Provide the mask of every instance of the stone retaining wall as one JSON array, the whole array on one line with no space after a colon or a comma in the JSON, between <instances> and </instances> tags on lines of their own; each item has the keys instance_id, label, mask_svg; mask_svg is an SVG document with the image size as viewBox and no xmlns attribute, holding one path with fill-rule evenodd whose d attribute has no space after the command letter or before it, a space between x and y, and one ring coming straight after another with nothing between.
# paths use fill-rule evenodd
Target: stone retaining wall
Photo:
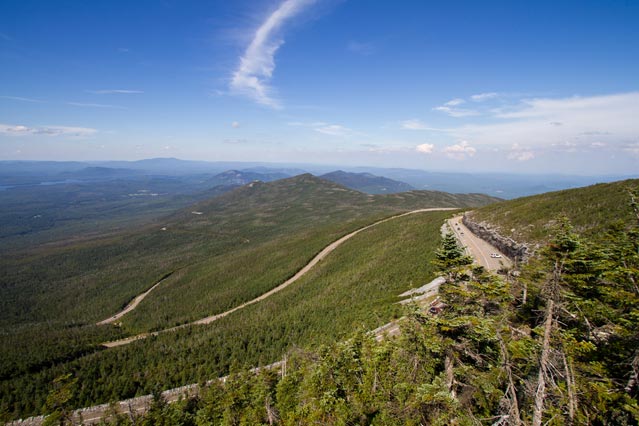
<instances>
[{"instance_id":1,"label":"stone retaining wall","mask_svg":"<svg viewBox=\"0 0 639 426\"><path fill-rule=\"evenodd\" d=\"M469 230L482 239L496 247L504 254L515 262L521 262L526 260L532 253L532 251L528 245L518 243L512 239L502 236L488 224L484 222L478 223L472 220L472 212L468 212L463 215L462 222Z\"/></svg>"}]
</instances>

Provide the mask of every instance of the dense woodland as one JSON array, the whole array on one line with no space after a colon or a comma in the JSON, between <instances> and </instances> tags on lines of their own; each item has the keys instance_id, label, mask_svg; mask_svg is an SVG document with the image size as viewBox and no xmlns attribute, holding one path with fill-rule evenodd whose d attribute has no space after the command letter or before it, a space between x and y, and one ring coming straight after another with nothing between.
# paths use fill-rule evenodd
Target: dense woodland
<instances>
[{"instance_id":1,"label":"dense woodland","mask_svg":"<svg viewBox=\"0 0 639 426\"><path fill-rule=\"evenodd\" d=\"M400 314L396 295L420 284L434 274L428 263L416 266L414 260L435 249L442 221L450 213L432 212L398 219L367 230L345 244L295 285L259 304L251 306L209 326L192 327L119 348L100 350L99 343L124 336L124 327L101 327L81 322L67 325L62 321L30 324L9 330L6 335L11 344L2 347L3 379L0 383L4 419L42 413L55 377L72 373L82 385L72 400L73 406L78 407L127 398L227 374L232 364L259 365L279 360L291 347L313 345L340 339L359 327L373 328ZM371 222L370 215L358 221L342 223L331 230L315 221L308 221L308 228L323 239L310 238L303 247L300 236L293 235L292 241L304 250L293 251L296 246L286 245L275 251L270 243L264 243L262 254L251 266L247 257L237 256L231 266L236 267L241 259L246 268L264 268L263 263L275 257L286 261L290 269L280 272L282 281L298 267L289 258L301 264L314 254L312 244L317 244L317 250L350 228ZM148 273L150 283L161 277L153 268L159 260L152 261L155 253L160 256L171 253L165 239L165 253L151 250L146 255L149 262L140 264L126 257L126 248L140 243L131 239L122 241L122 265L130 264L132 268L114 272L135 274ZM206 259L201 267L219 271L219 257ZM39 313L28 309L24 314L55 315L55 306L49 306L44 301L39 305L50 310ZM273 226L256 228L268 238L273 238ZM254 282L261 286L270 275L258 274ZM328 220L347 217L348 205L343 205L341 213ZM251 293L251 287L243 287L236 297ZM39 274L51 273L55 268L47 269L45 264ZM156 241L165 234L157 231L152 238ZM159 315L172 312L167 304ZM73 282L72 274L66 281L70 289ZM52 262L63 255L45 257ZM82 250L77 253L90 256L91 251ZM278 272L279 265L275 262L271 268ZM195 297L187 291L182 297ZM204 255L206 244L199 247ZM79 315L80 310L65 315Z\"/></svg>"},{"instance_id":2,"label":"dense woodland","mask_svg":"<svg viewBox=\"0 0 639 426\"><path fill-rule=\"evenodd\" d=\"M74 327L76 346L56 345L54 332L49 342L36 347L23 336L24 345L7 354L1 365L10 367L0 383L3 420L40 412L52 412L52 422L64 418L71 408L117 400L232 373L226 384L216 382L197 398L167 405L158 396L150 413L135 422L177 424L632 424L638 423L637 384L639 369L638 303L639 257L639 214L636 202L637 184L609 186L613 199L622 191L622 201L609 207L620 214L595 228L572 227L572 217L549 217L536 255L516 273L493 276L470 264L449 235L438 250L439 228L447 213L430 213L405 217L370 229L350 241L293 287L208 327L192 327L116 349L85 351L95 343L124 332L116 328ZM435 317L414 307L405 312L396 303L398 293L432 279L437 268L448 279L439 292L447 308ZM378 342L366 332L399 316L405 316L400 336ZM286 357L286 370L246 373L249 367L268 364ZM21 349L41 348L33 359L16 362ZM590 194L587 189L568 193L575 198ZM71 335L61 331L60 341L68 341ZM529 200L531 209L545 198ZM121 417L113 422L128 423L132 419ZM503 209L512 209L514 204L503 203Z\"/></svg>"},{"instance_id":3,"label":"dense woodland","mask_svg":"<svg viewBox=\"0 0 639 426\"><path fill-rule=\"evenodd\" d=\"M401 336L380 341L361 331L341 341L308 351L298 350L289 352L284 369L255 373L236 372L225 383L215 382L198 397L167 405L157 396L150 411L142 418L133 419L136 424L251 425L332 424L336 425L505 424L636 424L639 420L638 388L639 360L639 206L632 200L633 224L631 229L613 222L595 242L576 233L567 218L557 218L551 241L517 275L494 276L470 264L450 235L445 238L433 261L448 280L441 288L441 296L449 308L435 317L414 308L403 323ZM107 424L131 424L131 417L113 416Z\"/></svg>"}]
</instances>

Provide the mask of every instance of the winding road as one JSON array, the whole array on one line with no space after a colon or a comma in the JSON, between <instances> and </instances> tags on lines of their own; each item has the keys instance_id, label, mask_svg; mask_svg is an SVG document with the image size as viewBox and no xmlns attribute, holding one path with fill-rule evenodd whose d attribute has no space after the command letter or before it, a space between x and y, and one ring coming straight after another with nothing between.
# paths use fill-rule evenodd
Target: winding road
<instances>
[{"instance_id":1,"label":"winding road","mask_svg":"<svg viewBox=\"0 0 639 426\"><path fill-rule=\"evenodd\" d=\"M146 291L135 297L123 310L108 318L95 324L97 325L101 325L113 323L126 314L131 311L135 309L142 300L152 291L173 274L174 273L169 273L156 283L150 288Z\"/></svg>"},{"instance_id":2,"label":"winding road","mask_svg":"<svg viewBox=\"0 0 639 426\"><path fill-rule=\"evenodd\" d=\"M308 272L318 263L343 243L354 236L361 232L388 221L414 214L423 212L444 211L457 210L457 208L429 208L415 210L386 218L358 229L342 237L328 245L292 277L276 287L258 297L244 303L224 312L214 315L206 317L196 321L167 329L149 333L145 333L119 340L103 343L103 346L110 348L125 345L148 337L194 325L198 325L209 324L243 308L263 300L284 289L298 280ZM147 293L157 286L157 285L148 290Z\"/></svg>"}]
</instances>

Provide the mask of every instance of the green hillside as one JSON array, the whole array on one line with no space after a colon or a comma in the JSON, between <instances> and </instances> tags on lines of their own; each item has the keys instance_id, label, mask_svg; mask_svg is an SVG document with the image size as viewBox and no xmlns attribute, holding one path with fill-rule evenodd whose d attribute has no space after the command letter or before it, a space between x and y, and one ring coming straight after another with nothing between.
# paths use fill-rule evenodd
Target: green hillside
<instances>
[{"instance_id":1,"label":"green hillside","mask_svg":"<svg viewBox=\"0 0 639 426\"><path fill-rule=\"evenodd\" d=\"M99 343L143 331L162 329L218 313L264 293L290 277L327 244L356 229L397 213L425 207L466 207L489 203L496 199L476 194L460 195L421 191L372 197L308 175L268 183L255 183L190 207L163 220L125 234L95 239L65 246L39 248L0 260L4 273L0 278L0 325L6 343L0 352L3 406L12 416L39 411L50 382L61 372L72 371L82 375L102 371L110 380L83 380L88 392L74 402L80 406L150 391L155 386L168 387L225 373L232 359L251 364L281 356L283 349L293 344L311 343L313 336L335 337L345 332L328 325L322 309L343 306L329 317L334 321L377 323L391 314L383 305L370 304L380 300L393 301L396 287L408 288L409 274L402 273L393 256L384 260L395 273L394 278L362 293L362 306L340 305L345 284L357 282L358 276L334 282L332 290L316 303L318 313L309 317L310 307L301 312L299 302L274 307L270 299L204 329L216 330L215 348L205 347L208 338L192 328L122 348L99 350ZM438 230L445 214L431 213L424 231L394 230L397 239L403 235L410 241L425 231L422 242L411 243L410 249L426 244L420 251L414 251L406 260L427 256L439 237ZM131 299L168 274L172 274L133 311L122 319L122 327L92 325L122 309ZM270 321L240 319L258 309L268 309L260 315L300 316L305 321L291 331ZM243 334L254 336L251 327L267 327L267 333L258 332L260 344L247 353L247 344L231 336ZM376 280L385 277L383 263L360 263ZM182 342L174 357L166 355L166 344L177 338ZM158 362L157 370L133 383L128 379L138 371L153 370ZM202 363L186 355L198 350L210 360ZM23 401L19 396L35 392L34 401ZM286 290L303 297L297 284ZM385 244L381 241L370 250L382 250ZM347 263L341 263L341 273L351 269ZM407 217L400 223L412 223Z\"/></svg>"},{"instance_id":2,"label":"green hillside","mask_svg":"<svg viewBox=\"0 0 639 426\"><path fill-rule=\"evenodd\" d=\"M639 421L639 189L636 181L626 181L500 203L476 211L479 218L494 218L496 224L524 229L531 218L545 231L522 234L541 245L534 256L516 273L503 276L488 275L481 267L472 266L451 235L431 258L446 280L438 292L445 309L436 316L408 307L399 337L378 341L372 336L357 331L339 341L307 350L296 348L288 352L285 371L237 372L226 381L211 384L197 397L166 406L157 398L143 420L151 424L165 420L165 424L378 425L480 425L636 425ZM423 266L422 260L407 253L394 258L402 261L405 275ZM370 239L384 244L393 240L391 232L382 240ZM358 265L357 258L351 258L347 266ZM131 424L124 416L118 424Z\"/></svg>"},{"instance_id":3,"label":"green hillside","mask_svg":"<svg viewBox=\"0 0 639 426\"><path fill-rule=\"evenodd\" d=\"M602 235L601 231L617 221L627 227L633 224L628 190L639 190L639 180L635 179L595 185L582 188L565 190L511 200L478 209L472 213L473 221L485 222L493 226L502 235L523 243L537 243L547 241L552 235L552 229L561 215L567 217L575 228L575 231L585 236L597 238Z\"/></svg>"}]
</instances>

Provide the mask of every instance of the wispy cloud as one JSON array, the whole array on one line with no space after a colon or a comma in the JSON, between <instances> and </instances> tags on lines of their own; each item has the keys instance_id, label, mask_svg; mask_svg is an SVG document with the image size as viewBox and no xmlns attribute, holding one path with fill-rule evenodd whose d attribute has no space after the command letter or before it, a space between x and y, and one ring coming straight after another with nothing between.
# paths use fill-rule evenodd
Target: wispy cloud
<instances>
[{"instance_id":1,"label":"wispy cloud","mask_svg":"<svg viewBox=\"0 0 639 426\"><path fill-rule=\"evenodd\" d=\"M481 102L486 100L493 99L499 97L499 94L495 92L485 92L487 93L482 93L473 95L469 98L474 101L477 102Z\"/></svg>"},{"instance_id":2,"label":"wispy cloud","mask_svg":"<svg viewBox=\"0 0 639 426\"><path fill-rule=\"evenodd\" d=\"M375 53L375 47L373 43L369 43L354 41L350 41L347 45L347 50L354 53L364 56L369 56Z\"/></svg>"},{"instance_id":3,"label":"wispy cloud","mask_svg":"<svg viewBox=\"0 0 639 426\"><path fill-rule=\"evenodd\" d=\"M274 108L281 108L280 102L272 97L272 89L269 83L275 69L274 55L285 41L278 35L284 24L308 6L315 0L285 0L274 12L269 15L256 31L252 40L240 60L240 64L233 74L230 83L231 90L235 92L251 98L257 103Z\"/></svg>"},{"instance_id":4,"label":"wispy cloud","mask_svg":"<svg viewBox=\"0 0 639 426\"><path fill-rule=\"evenodd\" d=\"M455 98L445 103L444 105L447 106L451 107L460 105L466 102L464 101L466 100L459 98Z\"/></svg>"},{"instance_id":5,"label":"wispy cloud","mask_svg":"<svg viewBox=\"0 0 639 426\"><path fill-rule=\"evenodd\" d=\"M481 114L477 111L468 109L456 108L446 104L444 105L432 108L437 111L443 112L449 115L449 116L458 118L460 117L475 116Z\"/></svg>"},{"instance_id":6,"label":"wispy cloud","mask_svg":"<svg viewBox=\"0 0 639 426\"><path fill-rule=\"evenodd\" d=\"M425 130L442 132L446 132L448 129L437 128L431 127L425 123L418 119L410 119L400 122L401 128L407 130Z\"/></svg>"},{"instance_id":7,"label":"wispy cloud","mask_svg":"<svg viewBox=\"0 0 639 426\"><path fill-rule=\"evenodd\" d=\"M72 102L68 102L65 104L72 106L88 108L96 108L117 109L126 109L126 107L115 105L106 104L92 103Z\"/></svg>"},{"instance_id":8,"label":"wispy cloud","mask_svg":"<svg viewBox=\"0 0 639 426\"><path fill-rule=\"evenodd\" d=\"M343 125L323 122L321 121L307 123L303 122L289 122L288 125L295 127L305 127L310 128L319 133L326 135L343 137L356 135L361 134Z\"/></svg>"},{"instance_id":9,"label":"wispy cloud","mask_svg":"<svg viewBox=\"0 0 639 426\"><path fill-rule=\"evenodd\" d=\"M510 151L507 156L508 159L522 162L531 160L535 158L535 155L533 151L527 148L522 147L516 143L512 145L512 146Z\"/></svg>"},{"instance_id":10,"label":"wispy cloud","mask_svg":"<svg viewBox=\"0 0 639 426\"><path fill-rule=\"evenodd\" d=\"M453 137L469 141L476 145L512 146L514 142L524 146L533 147L533 151L548 150L559 150L563 152L583 150L606 146L610 149L619 149L626 144L636 141L639 137L639 91L619 94L584 97L524 99L510 105L507 112L499 111L491 116L492 123L465 125L449 130Z\"/></svg>"},{"instance_id":11,"label":"wispy cloud","mask_svg":"<svg viewBox=\"0 0 639 426\"><path fill-rule=\"evenodd\" d=\"M0 124L0 134L6 135L17 136L39 135L52 136L62 136L85 137L90 136L98 132L97 130L92 128L60 126L46 126L32 127L21 125L16 125Z\"/></svg>"},{"instance_id":12,"label":"wispy cloud","mask_svg":"<svg viewBox=\"0 0 639 426\"><path fill-rule=\"evenodd\" d=\"M346 127L341 125L333 124L325 124L327 125L318 126L313 129L318 132L326 135L335 136L339 136L341 137L350 135L353 133L352 129Z\"/></svg>"},{"instance_id":13,"label":"wispy cloud","mask_svg":"<svg viewBox=\"0 0 639 426\"><path fill-rule=\"evenodd\" d=\"M141 90L118 89L103 89L101 90L86 90L87 93L102 95L107 94L141 94L145 92Z\"/></svg>"},{"instance_id":14,"label":"wispy cloud","mask_svg":"<svg viewBox=\"0 0 639 426\"><path fill-rule=\"evenodd\" d=\"M238 128L240 127L240 123L238 121L234 121L231 123L231 127L234 128Z\"/></svg>"},{"instance_id":15,"label":"wispy cloud","mask_svg":"<svg viewBox=\"0 0 639 426\"><path fill-rule=\"evenodd\" d=\"M411 119L407 120L404 120L401 124L402 129L413 130L424 130L428 129L428 126L424 123L418 119Z\"/></svg>"},{"instance_id":16,"label":"wispy cloud","mask_svg":"<svg viewBox=\"0 0 639 426\"><path fill-rule=\"evenodd\" d=\"M37 103L45 103L45 101L37 99L31 98L12 96L0 96L1 99L13 100L22 102Z\"/></svg>"},{"instance_id":17,"label":"wispy cloud","mask_svg":"<svg viewBox=\"0 0 639 426\"><path fill-rule=\"evenodd\" d=\"M462 160L466 158L467 156L471 157L475 155L476 151L474 147L470 146L467 141L460 141L459 143L449 146L443 149L443 151L448 157L453 159Z\"/></svg>"}]
</instances>

